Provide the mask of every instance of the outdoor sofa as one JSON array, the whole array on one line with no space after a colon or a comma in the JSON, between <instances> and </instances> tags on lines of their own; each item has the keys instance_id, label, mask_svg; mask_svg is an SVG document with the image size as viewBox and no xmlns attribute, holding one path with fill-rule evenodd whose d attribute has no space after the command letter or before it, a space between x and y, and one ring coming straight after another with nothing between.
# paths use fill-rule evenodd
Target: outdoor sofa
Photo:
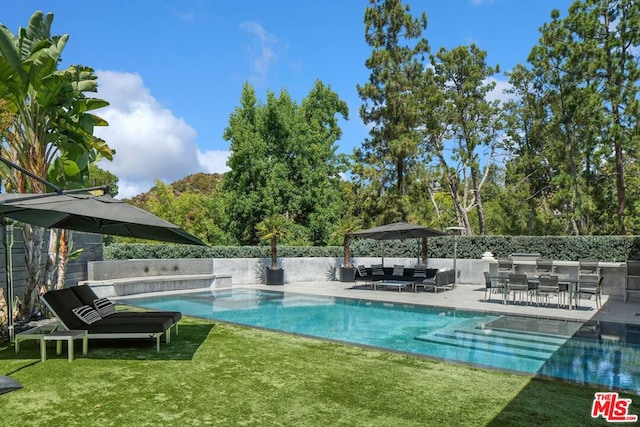
<instances>
[{"instance_id":1,"label":"outdoor sofa","mask_svg":"<svg viewBox=\"0 0 640 427\"><path fill-rule=\"evenodd\" d=\"M357 270L355 280L368 283L380 281L404 281L419 284L426 279L434 279L439 269L426 268L422 266L418 266L413 268L405 268L399 264L392 267L384 267L380 264L374 264L370 267L366 267L362 265L356 266Z\"/></svg>"},{"instance_id":2,"label":"outdoor sofa","mask_svg":"<svg viewBox=\"0 0 640 427\"><path fill-rule=\"evenodd\" d=\"M87 299L83 302L76 294L81 294L85 299L92 296L86 289L75 289L71 287L47 292L41 296L44 303L57 318L64 329L71 330L86 330L90 339L139 339L156 338L156 350L160 352L160 339L164 334L166 342L170 342L170 329L175 325L177 333L177 323L181 318L181 314L177 312L163 312L159 311L141 312L116 312L114 306L105 298L94 298L89 305ZM90 288L85 285L78 288Z\"/></svg>"}]
</instances>

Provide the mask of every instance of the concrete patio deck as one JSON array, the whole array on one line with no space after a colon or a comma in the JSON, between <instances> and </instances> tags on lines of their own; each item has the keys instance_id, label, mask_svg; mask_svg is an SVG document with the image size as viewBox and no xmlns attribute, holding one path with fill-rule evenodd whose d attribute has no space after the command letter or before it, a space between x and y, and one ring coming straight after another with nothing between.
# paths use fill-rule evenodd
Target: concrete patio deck
<instances>
[{"instance_id":1,"label":"concrete patio deck","mask_svg":"<svg viewBox=\"0 0 640 427\"><path fill-rule=\"evenodd\" d=\"M579 321L604 321L640 325L640 303L625 302L615 299L609 299L606 295L602 295L602 306L600 310L596 309L595 301L584 299L580 299L580 308L571 310L567 308L557 308L556 300L552 300L549 307L532 305L512 304L502 304L501 296L497 294L491 294L490 301L484 302L484 285L472 284L458 284L455 289L437 292L425 291L414 292L408 289L399 293L395 288L373 290L371 287L360 284L347 283L334 281L312 282L288 283L283 286L249 285L238 285L238 287L247 287L308 294L382 301L429 306L446 307L485 312L504 313L527 316Z\"/></svg>"}]
</instances>

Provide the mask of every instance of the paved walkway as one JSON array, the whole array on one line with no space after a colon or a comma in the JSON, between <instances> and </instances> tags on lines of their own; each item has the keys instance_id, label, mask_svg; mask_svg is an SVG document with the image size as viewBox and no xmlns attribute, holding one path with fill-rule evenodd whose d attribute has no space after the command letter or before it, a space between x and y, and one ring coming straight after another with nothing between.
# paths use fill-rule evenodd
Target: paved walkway
<instances>
[{"instance_id":1,"label":"paved walkway","mask_svg":"<svg viewBox=\"0 0 640 427\"><path fill-rule=\"evenodd\" d=\"M580 299L580 308L571 310L567 308L557 308L555 299L551 300L550 307L532 305L526 306L519 304L502 304L501 296L497 294L491 294L490 301L484 302L484 285L460 284L453 290L440 291L436 293L429 291L414 292L409 289L399 292L394 288L374 290L370 287L358 284L329 281L321 282L288 283L283 286L243 285L237 287L253 287L257 288L309 294L374 300L430 306L447 307L486 312L518 314L528 316L582 321L593 320L632 324L640 324L640 303L625 303L618 300L608 299L606 295L602 295L602 306L600 310L596 310L595 301Z\"/></svg>"}]
</instances>

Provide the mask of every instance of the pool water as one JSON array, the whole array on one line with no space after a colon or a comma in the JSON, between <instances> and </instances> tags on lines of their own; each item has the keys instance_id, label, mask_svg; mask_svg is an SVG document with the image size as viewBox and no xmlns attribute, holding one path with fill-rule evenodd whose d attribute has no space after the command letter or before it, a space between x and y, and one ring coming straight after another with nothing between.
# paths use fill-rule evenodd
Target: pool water
<instances>
[{"instance_id":1,"label":"pool water","mask_svg":"<svg viewBox=\"0 0 640 427\"><path fill-rule=\"evenodd\" d=\"M186 315L264 328L349 343L353 343L476 365L556 378L640 394L640 327L602 322L579 322L493 314L353 299L306 295L284 292L235 288L229 289L168 296L130 299L122 301L127 304L154 309L179 311Z\"/></svg>"}]
</instances>

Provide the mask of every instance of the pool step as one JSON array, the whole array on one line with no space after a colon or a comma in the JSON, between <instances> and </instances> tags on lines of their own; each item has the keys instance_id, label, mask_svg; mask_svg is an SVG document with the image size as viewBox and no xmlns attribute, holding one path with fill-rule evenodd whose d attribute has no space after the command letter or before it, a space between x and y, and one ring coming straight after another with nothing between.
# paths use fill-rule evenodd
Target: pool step
<instances>
[{"instance_id":1,"label":"pool step","mask_svg":"<svg viewBox=\"0 0 640 427\"><path fill-rule=\"evenodd\" d=\"M461 348L466 348L478 351L509 356L516 356L539 361L545 361L565 342L567 338L549 337L550 342L542 339L539 335L529 336L525 333L492 330L489 334L486 330L475 329L453 329L449 331L441 331L430 334L415 336L416 340Z\"/></svg>"},{"instance_id":2,"label":"pool step","mask_svg":"<svg viewBox=\"0 0 640 427\"><path fill-rule=\"evenodd\" d=\"M520 341L528 343L545 344L552 344L558 346L564 344L570 337L547 334L533 333L490 328L476 328L472 330L460 330L461 333L486 337L497 336L511 339L515 341Z\"/></svg>"}]
</instances>

